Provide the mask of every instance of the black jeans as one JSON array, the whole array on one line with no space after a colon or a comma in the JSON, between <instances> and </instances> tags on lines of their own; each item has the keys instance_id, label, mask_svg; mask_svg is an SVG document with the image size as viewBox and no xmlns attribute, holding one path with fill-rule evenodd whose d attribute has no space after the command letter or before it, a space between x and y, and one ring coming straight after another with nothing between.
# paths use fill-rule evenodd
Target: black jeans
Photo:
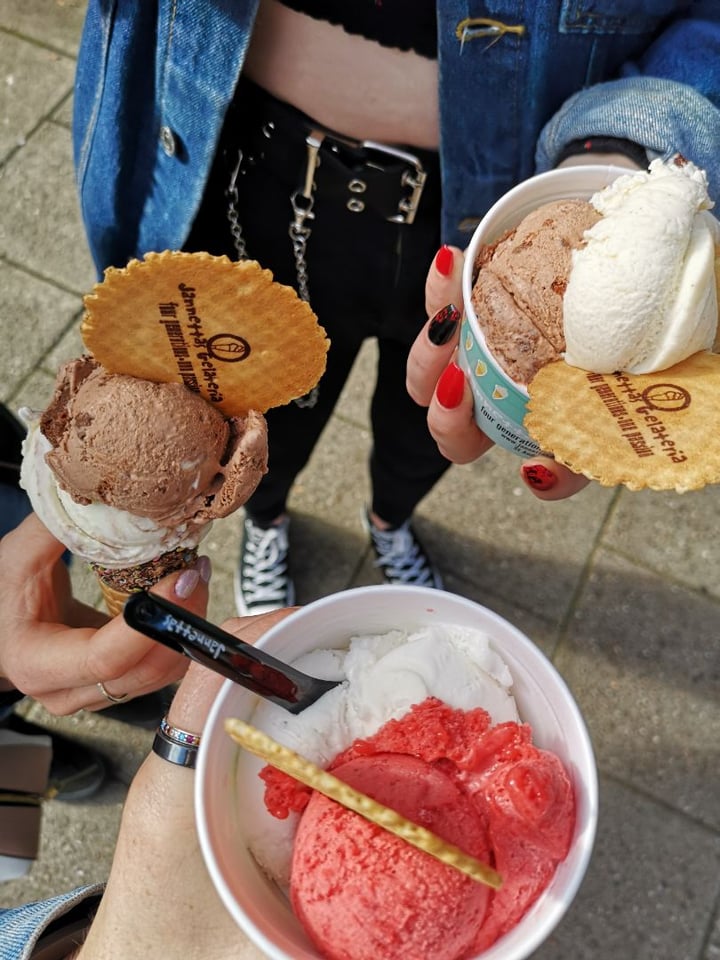
<instances>
[{"instance_id":1,"label":"black jeans","mask_svg":"<svg viewBox=\"0 0 720 960\"><path fill-rule=\"evenodd\" d=\"M347 208L347 199L324 187L329 161L318 166L311 233L306 250L310 303L331 340L326 371L320 382L316 406L303 408L294 403L267 411L270 470L245 508L256 523L267 524L284 512L289 492L329 419L364 339L377 337L379 358L371 411L373 438L370 466L374 512L395 527L405 521L449 466L427 430L426 411L413 402L404 387L408 349L425 321L424 280L439 243L440 184L437 155L421 152L424 167L432 167L414 224L393 223L368 208L357 214ZM307 153L304 137L311 121L243 80L229 112L201 208L184 249L237 257L227 217L228 201L226 190L240 149L244 153L243 171L238 180L238 212L248 256L272 271L276 280L297 288L297 271L288 229L293 217L290 195L304 183ZM286 142L270 144L262 131L268 109L280 106L297 133Z\"/></svg>"}]
</instances>

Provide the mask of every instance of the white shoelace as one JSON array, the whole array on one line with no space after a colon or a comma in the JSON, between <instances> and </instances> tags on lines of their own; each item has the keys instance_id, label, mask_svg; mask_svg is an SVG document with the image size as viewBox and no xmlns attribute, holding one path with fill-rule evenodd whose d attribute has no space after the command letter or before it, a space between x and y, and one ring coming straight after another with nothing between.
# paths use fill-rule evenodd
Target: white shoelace
<instances>
[{"instance_id":1,"label":"white shoelace","mask_svg":"<svg viewBox=\"0 0 720 960\"><path fill-rule=\"evenodd\" d=\"M396 582L404 584L434 586L434 576L427 559L409 527L409 520L395 530L382 531L371 526L371 535L378 555L374 566L385 568L386 576Z\"/></svg>"},{"instance_id":2,"label":"white shoelace","mask_svg":"<svg viewBox=\"0 0 720 960\"><path fill-rule=\"evenodd\" d=\"M251 523L247 525L247 540L242 572L242 589L247 604L257 604L278 601L287 602L288 580L287 562L288 542L286 526L282 525L263 529Z\"/></svg>"}]
</instances>

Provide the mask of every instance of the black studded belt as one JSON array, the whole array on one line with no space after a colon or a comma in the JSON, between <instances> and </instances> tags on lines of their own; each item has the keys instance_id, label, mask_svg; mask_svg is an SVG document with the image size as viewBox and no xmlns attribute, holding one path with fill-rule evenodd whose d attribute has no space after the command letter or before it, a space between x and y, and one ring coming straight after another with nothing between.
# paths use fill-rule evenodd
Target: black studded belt
<instances>
[{"instance_id":1,"label":"black studded belt","mask_svg":"<svg viewBox=\"0 0 720 960\"><path fill-rule=\"evenodd\" d=\"M249 124L240 136L244 151L241 167L246 169L255 164L267 165L294 190L294 202L300 208L311 205L314 192L321 193L324 199L335 198L351 212L360 215L375 215L393 223L411 225L420 211L426 211L437 218L440 193L440 166L437 152L364 140L358 141L322 127L293 107L275 98L247 79L241 78L234 101L242 111L242 124Z\"/></svg>"}]
</instances>

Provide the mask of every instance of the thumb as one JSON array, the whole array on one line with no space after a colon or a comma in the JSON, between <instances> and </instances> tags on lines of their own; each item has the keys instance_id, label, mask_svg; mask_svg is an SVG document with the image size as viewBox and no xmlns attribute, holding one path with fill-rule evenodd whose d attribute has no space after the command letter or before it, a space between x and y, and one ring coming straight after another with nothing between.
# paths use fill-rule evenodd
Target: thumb
<instances>
[{"instance_id":1,"label":"thumb","mask_svg":"<svg viewBox=\"0 0 720 960\"><path fill-rule=\"evenodd\" d=\"M205 555L200 555L191 566L167 575L150 588L151 592L168 600L200 616L205 616L209 597L209 585L212 569L210 558Z\"/></svg>"},{"instance_id":2,"label":"thumb","mask_svg":"<svg viewBox=\"0 0 720 960\"><path fill-rule=\"evenodd\" d=\"M210 707L224 679L198 663L192 663L189 668L174 698L169 711L169 720L174 725L190 731L200 731L203 727ZM259 615L231 619L222 624L224 629L248 643L253 643L274 624L292 613L292 609L288 608Z\"/></svg>"}]
</instances>

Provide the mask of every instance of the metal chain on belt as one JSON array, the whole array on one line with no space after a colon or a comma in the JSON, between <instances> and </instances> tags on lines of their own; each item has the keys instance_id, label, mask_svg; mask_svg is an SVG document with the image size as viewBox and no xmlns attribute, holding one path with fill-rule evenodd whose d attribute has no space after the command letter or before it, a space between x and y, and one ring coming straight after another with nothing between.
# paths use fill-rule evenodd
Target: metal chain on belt
<instances>
[{"instance_id":1,"label":"metal chain on belt","mask_svg":"<svg viewBox=\"0 0 720 960\"><path fill-rule=\"evenodd\" d=\"M294 215L294 219L289 226L289 234L292 244L295 261L299 296L309 304L308 275L306 257L306 246L311 233L311 228L306 225L305 221L314 217L312 212L313 198L305 198L296 191L291 198ZM305 205L301 204L301 199L307 200Z\"/></svg>"},{"instance_id":2,"label":"metal chain on belt","mask_svg":"<svg viewBox=\"0 0 720 960\"><path fill-rule=\"evenodd\" d=\"M319 151L325 135L319 131L313 130L306 136L307 162L303 187L292 194L291 201L294 218L289 227L289 235L293 245L298 283L298 292L302 299L309 303L308 277L306 257L306 246L312 230L306 222L315 218L313 211L314 201L313 192L315 188L315 172L320 162Z\"/></svg>"},{"instance_id":3,"label":"metal chain on belt","mask_svg":"<svg viewBox=\"0 0 720 960\"><path fill-rule=\"evenodd\" d=\"M227 191L228 201L227 216L238 260L247 260L247 252L245 240L242 234L242 230L237 207L239 196L237 186L237 179L239 175L243 159L243 153L239 149L237 163L232 172Z\"/></svg>"},{"instance_id":4,"label":"metal chain on belt","mask_svg":"<svg viewBox=\"0 0 720 960\"><path fill-rule=\"evenodd\" d=\"M292 194L291 201L294 217L288 231L291 240L296 267L298 293L301 299L309 304L308 272L306 257L306 246L311 233L311 227L306 224L306 220L314 219L313 206L314 172L319 161L317 156L322 138L321 134L318 140L312 134L307 138L308 148L308 165L303 189ZM238 211L239 194L237 183L243 160L243 152L239 149L237 162L232 172L226 193L228 198L227 217L237 257L241 261L249 258ZM294 400L295 404L300 407L313 407L317 403L318 391L317 385L307 394Z\"/></svg>"}]
</instances>

